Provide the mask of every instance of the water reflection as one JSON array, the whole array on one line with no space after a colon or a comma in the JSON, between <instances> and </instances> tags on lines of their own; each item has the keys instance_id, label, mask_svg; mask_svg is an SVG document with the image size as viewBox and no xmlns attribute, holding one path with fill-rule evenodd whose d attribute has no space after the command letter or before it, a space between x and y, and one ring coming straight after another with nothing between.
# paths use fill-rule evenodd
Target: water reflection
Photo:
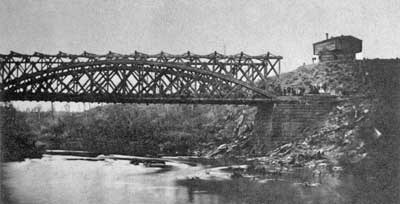
<instances>
[{"instance_id":1,"label":"water reflection","mask_svg":"<svg viewBox=\"0 0 400 204\"><path fill-rule=\"evenodd\" d=\"M4 178L3 183L7 191L7 197L12 199L7 199L12 203L110 203L187 203L187 194L186 187L175 185L174 181L178 176L193 173L201 168L190 168L186 165L174 163L166 163L174 168L164 173L156 173L161 168L146 168L141 165L137 166L129 164L129 161L119 161L109 160L93 162L94 161L68 160L61 156L48 156L42 159L27 160L23 162L13 162L4 164L3 168L4 172Z\"/></svg>"},{"instance_id":2,"label":"water reflection","mask_svg":"<svg viewBox=\"0 0 400 204\"><path fill-rule=\"evenodd\" d=\"M189 196L190 200L193 201L193 194L197 194L199 192L202 194L207 193L216 194L223 197L224 203L322 203L343 203L344 199L331 188L326 185L317 188L308 186L298 183L293 183L283 180L270 180L264 183L256 182L243 178L242 179L226 180L210 180L190 179L177 181L178 185L188 186Z\"/></svg>"},{"instance_id":3,"label":"water reflection","mask_svg":"<svg viewBox=\"0 0 400 204\"><path fill-rule=\"evenodd\" d=\"M155 171L145 173L147 174L158 174L165 173L170 171L177 170L173 165L165 165L165 166L161 168L157 168L157 170Z\"/></svg>"},{"instance_id":4,"label":"water reflection","mask_svg":"<svg viewBox=\"0 0 400 204\"><path fill-rule=\"evenodd\" d=\"M346 203L345 194L337 178L324 179L328 181L318 186L306 185L300 180L283 176L278 178L255 180L251 178L242 178L230 179L230 173L222 168L209 169L201 165L196 166L173 162L167 162L165 168L148 168L141 165L131 165L128 160L115 160L105 159L101 161L78 157L48 155L41 159L26 160L22 162L12 162L3 164L3 176L2 180L3 188L3 203L62 203L159 203L165 204L172 203L193 203L197 204L206 203L286 203ZM208 177L198 177L194 175L208 175Z\"/></svg>"}]
</instances>

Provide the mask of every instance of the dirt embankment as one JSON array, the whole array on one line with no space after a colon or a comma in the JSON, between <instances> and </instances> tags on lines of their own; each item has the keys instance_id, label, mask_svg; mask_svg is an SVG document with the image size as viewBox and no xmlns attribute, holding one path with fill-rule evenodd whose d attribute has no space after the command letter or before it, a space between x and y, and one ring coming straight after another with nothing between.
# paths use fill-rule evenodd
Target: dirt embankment
<instances>
[{"instance_id":1,"label":"dirt embankment","mask_svg":"<svg viewBox=\"0 0 400 204\"><path fill-rule=\"evenodd\" d=\"M304 87L325 85L329 93L339 95L346 100L335 106L325 119L316 127L311 128L302 133L305 137L281 146L269 152L265 152L263 156L254 157L256 171L268 171L268 168L281 171L288 171L297 167L308 167L317 174L321 174L325 172L352 171L361 165L367 165L372 169L379 168L381 162L385 161L391 165L398 163L399 153L398 149L399 141L397 132L399 123L400 83L400 60L377 59L375 60L368 60L345 62L332 62L303 66L292 72L283 74L279 80L273 80L272 86L291 87ZM238 134L235 140L220 146L209 155L216 156L238 156L249 157L256 144L252 142L254 133L250 129L246 136ZM399 169L395 165L390 169Z\"/></svg>"}]
</instances>

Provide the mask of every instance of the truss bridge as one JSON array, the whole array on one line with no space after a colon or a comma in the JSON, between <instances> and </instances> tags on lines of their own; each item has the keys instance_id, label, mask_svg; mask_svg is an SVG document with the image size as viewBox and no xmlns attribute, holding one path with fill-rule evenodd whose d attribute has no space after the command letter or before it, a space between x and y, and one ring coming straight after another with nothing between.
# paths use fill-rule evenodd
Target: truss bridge
<instances>
[{"instance_id":1,"label":"truss bridge","mask_svg":"<svg viewBox=\"0 0 400 204\"><path fill-rule=\"evenodd\" d=\"M152 55L137 52L130 54L120 54L111 52L103 55L99 55L86 52L77 55L60 52L53 55L35 52L34 54L22 54L12 51L8 54L0 54L0 100L5 101L18 100L39 101L92 102L123 103L175 103L226 104L252 104L270 102L277 97L265 90L264 85L270 76L280 76L280 61L282 57L269 53L256 56L247 55L243 52L235 55L223 55L216 52L206 55L200 55L189 52L179 55L170 54L163 52Z\"/></svg>"}]
</instances>

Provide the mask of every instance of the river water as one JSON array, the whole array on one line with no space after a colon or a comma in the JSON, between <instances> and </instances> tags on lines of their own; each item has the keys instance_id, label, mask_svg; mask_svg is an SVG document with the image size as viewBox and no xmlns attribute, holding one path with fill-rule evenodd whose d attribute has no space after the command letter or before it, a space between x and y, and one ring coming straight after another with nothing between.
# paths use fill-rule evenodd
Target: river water
<instances>
[{"instance_id":1,"label":"river water","mask_svg":"<svg viewBox=\"0 0 400 204\"><path fill-rule=\"evenodd\" d=\"M267 179L255 181L246 178L236 179L230 179L230 173L217 168L200 165L190 165L179 162L167 162L167 168L146 167L142 165L133 165L127 160L106 159L102 161L96 161L78 160L81 157L60 155L45 155L40 159L27 159L22 162L10 162L2 164L2 195L3 203L32 204L65 204L78 203L82 204L89 203L107 204L128 203L158 203L162 204L177 203L213 203L217 204L222 203L342 203L343 199L331 186L308 187L281 179Z\"/></svg>"}]
</instances>

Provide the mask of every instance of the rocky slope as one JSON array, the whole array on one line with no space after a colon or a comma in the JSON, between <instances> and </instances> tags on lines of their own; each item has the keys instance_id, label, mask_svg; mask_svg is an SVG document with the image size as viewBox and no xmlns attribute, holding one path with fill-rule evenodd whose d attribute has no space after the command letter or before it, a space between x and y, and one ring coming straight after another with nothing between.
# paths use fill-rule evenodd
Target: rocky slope
<instances>
[{"instance_id":1,"label":"rocky slope","mask_svg":"<svg viewBox=\"0 0 400 204\"><path fill-rule=\"evenodd\" d=\"M346 62L332 62L303 66L292 72L283 74L279 80L272 80L271 86L292 87L303 87L308 88L310 84L315 86L326 84L329 93L339 95L344 100L339 104L316 126L307 129L302 133L305 137L281 146L269 152L264 152L262 156L255 157L249 160L254 161L253 172L264 173L270 171L290 172L297 167L307 167L316 174L320 175L329 172L347 171L367 162L373 169L378 168L376 162L380 161L379 157L384 160L391 158L387 163L396 164L393 160L398 161L399 155L399 150L392 145L399 145L398 132L399 117L400 73L400 60L374 60L369 60ZM213 156L248 156L254 146L253 139L254 133L250 129L246 135L237 135L235 141L222 145L209 155Z\"/></svg>"}]
</instances>

